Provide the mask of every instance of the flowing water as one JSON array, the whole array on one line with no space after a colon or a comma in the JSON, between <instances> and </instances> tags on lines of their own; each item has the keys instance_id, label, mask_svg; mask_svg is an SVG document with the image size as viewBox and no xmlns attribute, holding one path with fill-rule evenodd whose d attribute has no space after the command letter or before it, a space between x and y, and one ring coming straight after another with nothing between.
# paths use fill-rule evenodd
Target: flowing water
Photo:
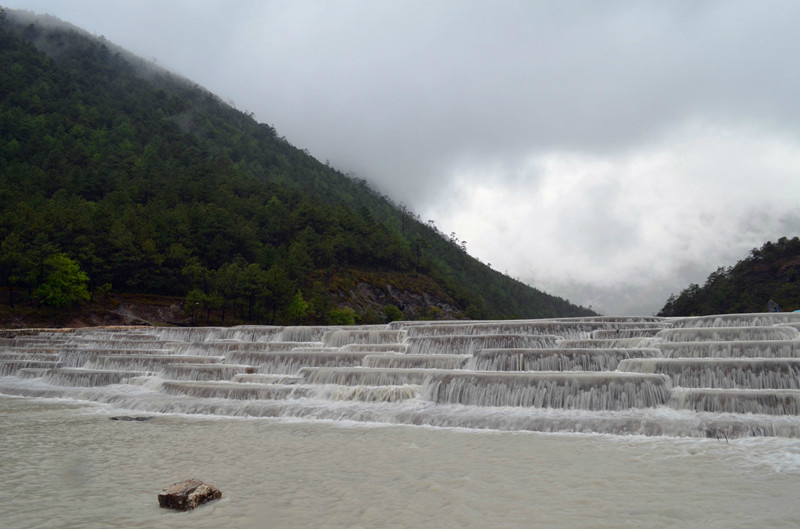
<instances>
[{"instance_id":1,"label":"flowing water","mask_svg":"<svg viewBox=\"0 0 800 529\"><path fill-rule=\"evenodd\" d=\"M597 318L502 322L407 322L356 328L242 326L230 329L89 329L70 331L4 331L0 344L0 495L0 528L99 527L796 527L800 518L800 331L800 314L758 314L667 320L656 318ZM159 509L155 497L162 487L190 476L209 481L223 490L223 499L186 514ZM148 420L109 420L120 415Z\"/></svg>"}]
</instances>

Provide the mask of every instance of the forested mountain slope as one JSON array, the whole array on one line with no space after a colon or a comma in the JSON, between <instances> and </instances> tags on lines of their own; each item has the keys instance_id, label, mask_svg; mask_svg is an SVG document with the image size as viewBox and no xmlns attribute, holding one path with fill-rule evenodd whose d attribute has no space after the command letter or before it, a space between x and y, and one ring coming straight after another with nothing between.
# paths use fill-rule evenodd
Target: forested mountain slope
<instances>
[{"instance_id":1,"label":"forested mountain slope","mask_svg":"<svg viewBox=\"0 0 800 529\"><path fill-rule=\"evenodd\" d=\"M672 295L658 314L660 316L683 316L734 313L764 312L768 310L768 303L770 299L777 303L783 310L800 310L800 239L796 237L789 239L784 237L775 242L767 242L760 249L754 248L747 257L739 261L736 265L726 268L720 267L708 277L704 285L691 284L677 296Z\"/></svg>"},{"instance_id":2,"label":"forested mountain slope","mask_svg":"<svg viewBox=\"0 0 800 529\"><path fill-rule=\"evenodd\" d=\"M396 317L414 318L455 317L511 318L588 315L593 312L532 288L495 271L469 256L463 247L368 187L365 181L350 178L289 144L270 125L262 124L194 84L155 67L103 40L47 17L5 10L0 25L0 284L6 304L71 306L101 292L144 293L179 296L222 322L313 323L379 322Z\"/></svg>"}]
</instances>

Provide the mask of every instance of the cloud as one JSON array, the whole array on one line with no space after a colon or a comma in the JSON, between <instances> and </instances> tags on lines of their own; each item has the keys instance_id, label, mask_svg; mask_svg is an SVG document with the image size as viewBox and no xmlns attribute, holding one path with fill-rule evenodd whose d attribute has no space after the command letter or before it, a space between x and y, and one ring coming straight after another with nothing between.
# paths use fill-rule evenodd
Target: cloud
<instances>
[{"instance_id":1,"label":"cloud","mask_svg":"<svg viewBox=\"0 0 800 529\"><path fill-rule=\"evenodd\" d=\"M757 127L722 128L693 122L678 128L658 140L631 153L603 156L566 152L536 153L520 160L518 168L491 166L481 169L471 164L454 168L458 191L450 200L427 212L446 232L455 231L470 243L471 251L500 270L559 292L570 292L577 300L611 312L656 312L670 292L680 292L690 281L700 281L719 266L734 264L752 248L798 230L796 211L800 206L800 146L795 139L772 135ZM646 301L637 291L656 295Z\"/></svg>"},{"instance_id":2,"label":"cloud","mask_svg":"<svg viewBox=\"0 0 800 529\"><path fill-rule=\"evenodd\" d=\"M204 1L11 0L7 5L51 13L101 35L193 80L273 126L291 142L344 171L354 172L384 193L467 240L469 249L497 268L554 293L613 312L656 311L670 291L676 292L722 265L731 264L768 240L798 234L797 209L800 138L800 71L797 67L799 3L792 0L683 0L660 2L578 0L573 2L425 0L262 1L242 0L231 3Z\"/></svg>"}]
</instances>

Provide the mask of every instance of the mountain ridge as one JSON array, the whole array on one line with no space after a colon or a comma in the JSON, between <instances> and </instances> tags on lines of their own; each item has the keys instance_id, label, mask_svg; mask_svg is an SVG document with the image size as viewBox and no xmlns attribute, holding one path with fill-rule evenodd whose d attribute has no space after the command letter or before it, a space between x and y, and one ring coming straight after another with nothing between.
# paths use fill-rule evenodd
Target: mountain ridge
<instances>
[{"instance_id":1,"label":"mountain ridge","mask_svg":"<svg viewBox=\"0 0 800 529\"><path fill-rule=\"evenodd\" d=\"M783 237L774 242L767 242L760 248L753 248L748 255L732 266L719 268L710 274L703 285L691 284L679 294L670 296L658 316L697 316L713 314L744 313L764 312L775 308L771 301L784 310L800 310L800 238L796 237L791 238Z\"/></svg>"},{"instance_id":2,"label":"mountain ridge","mask_svg":"<svg viewBox=\"0 0 800 529\"><path fill-rule=\"evenodd\" d=\"M54 27L54 17L22 16L6 9L0 30L3 41L0 114L0 199L8 206L0 216L0 241L4 246L0 280L8 304L21 300L35 304L51 270L43 263L49 255L63 254L86 272L88 294L106 291L184 296L220 315L223 325L239 321L328 323L344 310L346 322L379 320L386 307L337 294L334 286L341 277L368 274L373 292L386 292L392 274L400 274L408 284L423 282L431 291L427 305L398 306L404 317L545 317L589 315L593 312L504 276L468 255L460 240L446 236L361 180L344 175L278 136L275 129L228 105L201 87L162 69L150 67L110 43L77 29Z\"/></svg>"}]
</instances>

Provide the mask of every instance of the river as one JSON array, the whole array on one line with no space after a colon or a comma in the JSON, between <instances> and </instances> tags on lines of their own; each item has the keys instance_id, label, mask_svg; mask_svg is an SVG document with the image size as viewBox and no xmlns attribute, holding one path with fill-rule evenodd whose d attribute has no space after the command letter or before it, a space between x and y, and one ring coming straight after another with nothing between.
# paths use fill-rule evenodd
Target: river
<instances>
[{"instance_id":1,"label":"river","mask_svg":"<svg viewBox=\"0 0 800 529\"><path fill-rule=\"evenodd\" d=\"M150 421L114 421L111 416L131 413L105 405L70 401L0 396L0 503L3 511L0 526L8 529L37 528L349 528L692 528L796 527L800 518L800 440L791 437L712 439L561 433L511 432L331 421L153 414ZM190 477L200 478L222 489L223 498L186 513L158 508L157 495L165 485Z\"/></svg>"}]
</instances>

